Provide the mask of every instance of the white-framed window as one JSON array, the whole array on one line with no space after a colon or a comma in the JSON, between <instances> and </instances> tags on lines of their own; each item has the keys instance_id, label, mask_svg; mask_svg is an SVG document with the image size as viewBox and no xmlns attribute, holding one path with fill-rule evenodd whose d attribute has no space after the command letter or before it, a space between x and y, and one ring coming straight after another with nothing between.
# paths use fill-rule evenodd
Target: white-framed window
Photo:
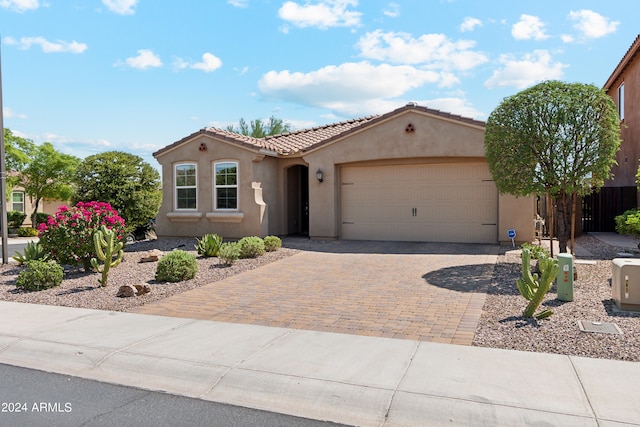
<instances>
[{"instance_id":1,"label":"white-framed window","mask_svg":"<svg viewBox=\"0 0 640 427\"><path fill-rule=\"evenodd\" d=\"M214 194L215 210L238 210L238 163L231 161L226 161L222 162L214 163Z\"/></svg>"},{"instance_id":2,"label":"white-framed window","mask_svg":"<svg viewBox=\"0 0 640 427\"><path fill-rule=\"evenodd\" d=\"M25 211L24 196L24 192L17 191L13 191L15 192L12 192L12 210L16 211L23 212Z\"/></svg>"},{"instance_id":3,"label":"white-framed window","mask_svg":"<svg viewBox=\"0 0 640 427\"><path fill-rule=\"evenodd\" d=\"M618 113L619 111L620 120L624 120L624 83L623 83L619 86L618 91Z\"/></svg>"},{"instance_id":4,"label":"white-framed window","mask_svg":"<svg viewBox=\"0 0 640 427\"><path fill-rule=\"evenodd\" d=\"M176 210L193 210L197 209L197 166L193 163L183 163L175 165L174 171L175 183L175 206Z\"/></svg>"}]
</instances>

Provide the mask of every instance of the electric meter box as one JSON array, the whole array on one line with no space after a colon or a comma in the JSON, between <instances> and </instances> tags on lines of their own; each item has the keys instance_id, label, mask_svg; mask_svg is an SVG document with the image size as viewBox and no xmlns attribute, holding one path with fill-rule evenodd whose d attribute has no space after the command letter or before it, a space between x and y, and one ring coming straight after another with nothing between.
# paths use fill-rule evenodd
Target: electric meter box
<instances>
[{"instance_id":1,"label":"electric meter box","mask_svg":"<svg viewBox=\"0 0 640 427\"><path fill-rule=\"evenodd\" d=\"M612 260L612 280L611 284L612 292L612 297L617 307L621 310L636 311L640 311L640 259L622 258L616 258Z\"/></svg>"}]
</instances>

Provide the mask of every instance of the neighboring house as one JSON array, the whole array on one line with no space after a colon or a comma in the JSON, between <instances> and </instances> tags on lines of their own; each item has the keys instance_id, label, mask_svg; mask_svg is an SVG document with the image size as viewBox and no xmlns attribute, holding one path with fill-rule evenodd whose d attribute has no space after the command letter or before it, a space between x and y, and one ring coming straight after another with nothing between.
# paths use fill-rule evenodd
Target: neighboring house
<instances>
[{"instance_id":1,"label":"neighboring house","mask_svg":"<svg viewBox=\"0 0 640 427\"><path fill-rule=\"evenodd\" d=\"M25 194L24 190L20 186L12 188L7 205L7 210L11 211L13 210L25 213L27 216L22 226L32 226L30 217L34 208L31 200L29 196ZM60 206L66 203L62 201L44 199L40 202L38 212L43 212L52 215L56 212L59 206Z\"/></svg>"},{"instance_id":2,"label":"neighboring house","mask_svg":"<svg viewBox=\"0 0 640 427\"><path fill-rule=\"evenodd\" d=\"M613 178L605 182L604 187L591 196L585 198L583 205L583 231L615 231L614 217L629 209L637 207L637 193L636 174L638 170L640 155L640 37L639 34L615 68L603 87L617 106L621 121L621 135L622 143L619 151L616 156L617 164L612 167Z\"/></svg>"},{"instance_id":3,"label":"neighboring house","mask_svg":"<svg viewBox=\"0 0 640 427\"><path fill-rule=\"evenodd\" d=\"M163 183L163 202L156 220L156 231L159 236L201 236L207 233L216 233L228 239L249 236L304 234L311 238L365 240L489 243L512 242L507 236L509 228L517 231L517 241L532 241L534 237L535 202L533 198L519 198L498 194L484 155L484 122L449 114L410 103L389 113L258 139L214 128L204 128L154 153L162 167Z\"/></svg>"}]
</instances>

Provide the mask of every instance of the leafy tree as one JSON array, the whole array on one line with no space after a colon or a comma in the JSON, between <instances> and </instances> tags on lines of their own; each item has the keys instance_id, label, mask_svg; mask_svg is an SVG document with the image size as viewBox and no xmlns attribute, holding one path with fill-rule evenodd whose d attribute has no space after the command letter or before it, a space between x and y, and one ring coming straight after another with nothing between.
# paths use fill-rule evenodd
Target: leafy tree
<instances>
[{"instance_id":1,"label":"leafy tree","mask_svg":"<svg viewBox=\"0 0 640 427\"><path fill-rule=\"evenodd\" d=\"M34 149L35 145L31 140L14 135L10 129L4 127L4 135L6 171L11 173L7 174L7 187L14 187L18 182L18 178L17 174L11 172L18 172L22 170L25 165L29 162L29 153Z\"/></svg>"},{"instance_id":2,"label":"leafy tree","mask_svg":"<svg viewBox=\"0 0 640 427\"><path fill-rule=\"evenodd\" d=\"M236 133L257 138L261 138L268 136L289 132L291 131L291 127L289 123L284 123L283 119L278 119L271 115L268 122L264 122L260 119L253 120L248 124L242 117L237 128L232 125L227 126L226 130Z\"/></svg>"},{"instance_id":3,"label":"leafy tree","mask_svg":"<svg viewBox=\"0 0 640 427\"><path fill-rule=\"evenodd\" d=\"M6 161L7 170L13 171L20 170L23 165L28 162L27 153L33 149L34 145L33 141L14 135L10 129L4 127L4 137Z\"/></svg>"},{"instance_id":4,"label":"leafy tree","mask_svg":"<svg viewBox=\"0 0 640 427\"><path fill-rule=\"evenodd\" d=\"M36 223L35 218L40 202L43 198L62 200L69 200L73 194L71 183L76 169L81 160L77 157L58 152L48 141L38 146L34 146L28 153L28 162L19 174L19 184L23 187L25 192L33 201L34 210L31 216L32 224Z\"/></svg>"},{"instance_id":5,"label":"leafy tree","mask_svg":"<svg viewBox=\"0 0 640 427\"><path fill-rule=\"evenodd\" d=\"M161 203L161 184L159 172L138 156L120 151L111 151L90 156L84 159L78 167L75 176L76 192L75 197L76 201L90 201L94 200L108 202L124 218L128 232L138 227L147 225L148 221L156 216Z\"/></svg>"},{"instance_id":6,"label":"leafy tree","mask_svg":"<svg viewBox=\"0 0 640 427\"><path fill-rule=\"evenodd\" d=\"M491 172L499 192L520 196L529 196L535 194L545 194L556 200L558 207L558 238L561 252L565 251L569 236L573 241L575 218L576 197L588 194L595 188L599 188L610 175L610 168L615 162L615 154L620 144L620 124L615 105L605 92L593 85L547 81L504 99L488 118L485 133L485 150ZM553 216L550 216L550 229L553 234Z\"/></svg>"}]
</instances>

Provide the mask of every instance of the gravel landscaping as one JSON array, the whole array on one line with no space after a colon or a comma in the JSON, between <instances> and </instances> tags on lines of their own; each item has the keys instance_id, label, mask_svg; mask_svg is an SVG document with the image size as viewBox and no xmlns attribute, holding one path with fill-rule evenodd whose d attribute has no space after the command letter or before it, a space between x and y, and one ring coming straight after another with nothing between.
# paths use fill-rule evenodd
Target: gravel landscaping
<instances>
[{"instance_id":1,"label":"gravel landscaping","mask_svg":"<svg viewBox=\"0 0 640 427\"><path fill-rule=\"evenodd\" d=\"M557 300L555 284L546 296L540 308L550 308L554 311L551 317L540 321L525 319L521 316L527 302L518 292L515 281L521 274L521 261L519 252L503 246L494 271L493 280L489 288L481 319L474 338L473 345L487 347L632 361L640 361L640 313L618 311L611 297L610 279L612 270L611 260L624 250L608 245L589 235L583 235L575 243L593 253L593 257L578 257L578 261L596 261L592 264L575 263L579 279L574 283L574 301L564 302ZM577 324L580 320L614 323L622 330L622 335L582 332Z\"/></svg>"},{"instance_id":2,"label":"gravel landscaping","mask_svg":"<svg viewBox=\"0 0 640 427\"><path fill-rule=\"evenodd\" d=\"M510 247L501 247L491 284L489 288L481 319L472 345L488 347L634 361L640 361L640 313L622 312L617 310L611 296L609 281L611 274L611 261L623 249L610 246L591 236L585 235L578 239L577 244L592 253L594 257L579 257L579 260L592 261L592 264L577 264L578 279L575 284L573 303L557 301L555 285L547 295L541 307L551 308L555 312L550 318L539 321L524 319L521 315L527 301L520 296L515 285L516 278L520 277L520 253ZM62 286L37 292L25 292L15 287L15 280L22 267L12 264L2 266L0 280L0 300L118 311L127 311L139 305L158 300L243 272L294 254L317 243L311 240L301 246L298 241L295 249L285 247L255 259L238 260L233 266L221 266L216 258L197 258L199 270L194 279L177 283L157 283L154 279L157 262L139 263L140 259L158 250L165 252L177 247L195 253L195 238L183 239L161 239L134 243L127 246L123 263L109 273L109 286L101 288L98 283L99 273L86 273L81 270L66 270ZM622 331L622 335L582 332L577 324L579 320L615 323ZM151 284L152 293L130 298L119 298L115 296L120 285Z\"/></svg>"},{"instance_id":3,"label":"gravel landscaping","mask_svg":"<svg viewBox=\"0 0 640 427\"><path fill-rule=\"evenodd\" d=\"M86 273L81 269L65 270L65 275L61 286L35 292L26 292L15 287L15 280L23 267L12 264L2 266L2 275L0 279L0 300L116 311L126 311L149 302L156 301L246 271L291 255L299 251L293 249L283 248L254 259L242 259L230 266L221 265L216 257L205 258L197 256L198 270L195 279L174 283L159 283L154 280L157 262L139 263L140 259L160 251L164 253L176 248L198 255L195 249L196 238L172 239L162 239L136 242L126 246L123 261L119 266L110 270L107 287L101 287L97 280L102 276L97 273ZM151 293L129 298L120 298L115 296L121 285L151 284Z\"/></svg>"}]
</instances>

